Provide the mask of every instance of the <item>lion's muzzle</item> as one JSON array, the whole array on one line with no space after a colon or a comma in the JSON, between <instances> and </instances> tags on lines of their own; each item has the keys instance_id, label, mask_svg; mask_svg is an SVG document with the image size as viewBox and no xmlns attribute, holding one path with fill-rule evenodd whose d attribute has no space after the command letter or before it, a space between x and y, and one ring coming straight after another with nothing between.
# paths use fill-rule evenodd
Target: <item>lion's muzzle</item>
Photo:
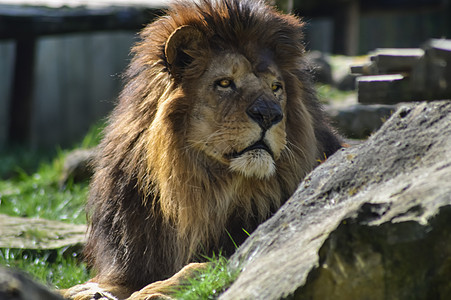
<instances>
[{"instance_id":1,"label":"lion's muzzle","mask_svg":"<svg viewBox=\"0 0 451 300\"><path fill-rule=\"evenodd\" d=\"M253 120L265 131L272 127L274 125L280 122L283 118L283 114L281 106L276 102L267 98L266 96L259 96L246 110L247 115Z\"/></svg>"},{"instance_id":2,"label":"lion's muzzle","mask_svg":"<svg viewBox=\"0 0 451 300\"><path fill-rule=\"evenodd\" d=\"M258 150L263 150L267 152L274 160L274 154L270 147L265 143L263 139L262 139L247 147L239 152L234 152L226 155L227 158L230 159L236 158L243 155L245 153L249 151Z\"/></svg>"},{"instance_id":3,"label":"lion's muzzle","mask_svg":"<svg viewBox=\"0 0 451 300\"><path fill-rule=\"evenodd\" d=\"M275 164L276 154L273 148L276 143L274 143L274 130L271 129L283 120L283 113L281 105L273 98L263 94L258 97L247 107L246 112L247 116L259 126L261 130L261 136L259 140L251 144L239 151L234 152L227 156L230 161L230 170L240 173L247 177L255 177L261 179L270 178L275 172L276 168Z\"/></svg>"}]
</instances>

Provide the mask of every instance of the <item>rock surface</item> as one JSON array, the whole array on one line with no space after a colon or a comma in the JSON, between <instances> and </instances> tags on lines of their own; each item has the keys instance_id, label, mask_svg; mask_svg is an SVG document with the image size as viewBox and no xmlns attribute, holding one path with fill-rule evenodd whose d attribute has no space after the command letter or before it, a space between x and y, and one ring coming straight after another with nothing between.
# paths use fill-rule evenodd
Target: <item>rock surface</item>
<instances>
[{"instance_id":1,"label":"rock surface","mask_svg":"<svg viewBox=\"0 0 451 300\"><path fill-rule=\"evenodd\" d=\"M334 84L332 74L332 68L328 60L329 60L328 56L319 51L311 51L306 53L306 59L309 64L311 68L311 71L314 77L316 82L333 85Z\"/></svg>"},{"instance_id":2,"label":"rock surface","mask_svg":"<svg viewBox=\"0 0 451 300\"><path fill-rule=\"evenodd\" d=\"M65 159L61 176L59 183L62 188L71 180L74 182L80 182L89 180L93 174L94 171L91 162L95 157L96 153L96 148L89 149L79 149L75 150L68 154Z\"/></svg>"},{"instance_id":3,"label":"rock surface","mask_svg":"<svg viewBox=\"0 0 451 300\"><path fill-rule=\"evenodd\" d=\"M237 251L229 263L232 268L242 268L241 275L219 299L279 299L283 298L304 299L451 299L451 101L440 101L401 107L380 129L363 144L339 151L311 173L300 186L291 199L269 220L260 226Z\"/></svg>"},{"instance_id":4,"label":"rock surface","mask_svg":"<svg viewBox=\"0 0 451 300\"><path fill-rule=\"evenodd\" d=\"M37 283L21 272L6 268L0 267L0 300L63 300L62 297L52 292L46 287L38 283Z\"/></svg>"}]
</instances>

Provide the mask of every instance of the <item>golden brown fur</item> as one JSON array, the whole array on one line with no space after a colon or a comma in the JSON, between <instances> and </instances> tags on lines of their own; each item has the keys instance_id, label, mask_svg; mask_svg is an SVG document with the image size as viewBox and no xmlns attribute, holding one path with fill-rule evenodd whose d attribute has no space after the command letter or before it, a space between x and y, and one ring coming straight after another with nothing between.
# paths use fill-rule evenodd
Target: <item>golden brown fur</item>
<instances>
[{"instance_id":1,"label":"golden brown fur","mask_svg":"<svg viewBox=\"0 0 451 300\"><path fill-rule=\"evenodd\" d=\"M94 282L112 287L120 286L125 296L152 282L168 278L189 262L201 260L202 256L221 251L228 255L234 251L234 243L243 243L247 232L251 232L287 200L303 178L325 154L330 155L341 146L325 122L313 90L303 57L302 24L297 18L280 14L256 0L227 0L201 1L180 1L172 5L166 16L147 26L141 33L142 41L133 48L134 57L126 75L128 82L109 120L92 182L88 206L90 227L86 253L88 261L97 272ZM265 128L251 117L250 107L257 104L257 114L268 106L272 113L281 109L284 118L275 120ZM242 152L260 139L267 146Z\"/></svg>"}]
</instances>

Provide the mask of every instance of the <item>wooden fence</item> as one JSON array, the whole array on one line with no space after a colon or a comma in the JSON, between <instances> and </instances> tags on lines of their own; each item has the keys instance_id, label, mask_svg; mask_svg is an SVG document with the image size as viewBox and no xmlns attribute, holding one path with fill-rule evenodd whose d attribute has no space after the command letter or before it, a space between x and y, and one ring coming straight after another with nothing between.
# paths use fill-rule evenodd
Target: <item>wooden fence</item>
<instances>
[{"instance_id":1,"label":"wooden fence","mask_svg":"<svg viewBox=\"0 0 451 300\"><path fill-rule=\"evenodd\" d=\"M93 123L106 116L111 109L122 85L120 75L124 70L129 61L129 53L135 36L135 32L110 32L108 33L70 34L62 36L43 37L38 39L35 51L35 67L33 73L31 96L32 101L29 143L31 147L52 147L58 144L63 146L70 145L81 138ZM2 41L0 45L0 98L0 146L6 146L9 120L10 103L9 102L12 86L14 52L14 42Z\"/></svg>"}]
</instances>

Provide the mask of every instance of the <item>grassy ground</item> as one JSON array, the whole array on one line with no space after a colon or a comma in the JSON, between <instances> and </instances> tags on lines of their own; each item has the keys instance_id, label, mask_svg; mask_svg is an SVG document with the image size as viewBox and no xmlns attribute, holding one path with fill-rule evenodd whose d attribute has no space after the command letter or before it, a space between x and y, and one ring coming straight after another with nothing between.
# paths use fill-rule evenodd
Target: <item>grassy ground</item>
<instances>
[{"instance_id":1,"label":"grassy ground","mask_svg":"<svg viewBox=\"0 0 451 300\"><path fill-rule=\"evenodd\" d=\"M80 263L76 255L72 256L64 252L64 249L57 251L28 251L17 249L0 249L0 265L1 265L21 270L27 273L36 280L48 286L52 289L56 289L67 288L86 281L90 278L90 273L85 264Z\"/></svg>"},{"instance_id":2,"label":"grassy ground","mask_svg":"<svg viewBox=\"0 0 451 300\"><path fill-rule=\"evenodd\" d=\"M179 287L177 291L174 293L173 297L177 299L191 300L206 299L215 299L231 285L238 275L238 272L231 272L227 266L228 260L222 256L209 258L210 263L206 270L191 279L184 285Z\"/></svg>"}]
</instances>

